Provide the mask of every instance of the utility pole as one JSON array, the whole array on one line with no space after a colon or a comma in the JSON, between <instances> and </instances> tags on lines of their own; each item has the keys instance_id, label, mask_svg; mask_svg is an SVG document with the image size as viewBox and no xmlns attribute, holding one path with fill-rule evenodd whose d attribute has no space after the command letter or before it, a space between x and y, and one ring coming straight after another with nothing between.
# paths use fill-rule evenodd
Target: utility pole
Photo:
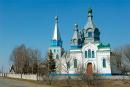
<instances>
[{"instance_id":1,"label":"utility pole","mask_svg":"<svg viewBox=\"0 0 130 87\"><path fill-rule=\"evenodd\" d=\"M2 78L3 76L3 64L2 66Z\"/></svg>"},{"instance_id":2,"label":"utility pole","mask_svg":"<svg viewBox=\"0 0 130 87\"><path fill-rule=\"evenodd\" d=\"M22 80L23 68L23 55L22 57L22 61L21 61L22 63L21 66L22 64L21 69L21 78Z\"/></svg>"},{"instance_id":3,"label":"utility pole","mask_svg":"<svg viewBox=\"0 0 130 87\"><path fill-rule=\"evenodd\" d=\"M37 80L38 82L38 77L39 73L38 75L39 69L39 67L38 58L36 58L37 68Z\"/></svg>"}]
</instances>

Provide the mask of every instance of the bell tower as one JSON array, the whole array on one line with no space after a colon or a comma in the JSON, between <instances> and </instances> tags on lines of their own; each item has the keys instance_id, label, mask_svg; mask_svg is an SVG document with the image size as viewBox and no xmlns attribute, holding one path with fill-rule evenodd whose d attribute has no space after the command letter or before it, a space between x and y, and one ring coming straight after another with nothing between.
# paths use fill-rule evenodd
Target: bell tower
<instances>
[{"instance_id":1,"label":"bell tower","mask_svg":"<svg viewBox=\"0 0 130 87\"><path fill-rule=\"evenodd\" d=\"M51 42L51 44L49 50L50 51L52 52L53 56L54 59L58 59L61 58L63 52L62 43L62 42L59 29L58 24L58 17L57 15L54 19L55 23L53 35Z\"/></svg>"}]
</instances>

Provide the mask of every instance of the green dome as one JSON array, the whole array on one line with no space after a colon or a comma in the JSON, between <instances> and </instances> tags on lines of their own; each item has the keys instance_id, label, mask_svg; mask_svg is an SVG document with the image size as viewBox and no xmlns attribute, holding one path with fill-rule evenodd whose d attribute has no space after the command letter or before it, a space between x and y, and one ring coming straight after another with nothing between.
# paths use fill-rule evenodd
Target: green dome
<instances>
[{"instance_id":1,"label":"green dome","mask_svg":"<svg viewBox=\"0 0 130 87\"><path fill-rule=\"evenodd\" d=\"M92 8L89 8L88 11L88 13L92 13Z\"/></svg>"}]
</instances>

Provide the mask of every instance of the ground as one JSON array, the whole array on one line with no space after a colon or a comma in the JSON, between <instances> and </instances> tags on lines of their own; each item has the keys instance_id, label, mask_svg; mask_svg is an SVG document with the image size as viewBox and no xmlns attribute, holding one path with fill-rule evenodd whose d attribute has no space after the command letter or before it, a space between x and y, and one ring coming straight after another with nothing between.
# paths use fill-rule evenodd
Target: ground
<instances>
[{"instance_id":1,"label":"ground","mask_svg":"<svg viewBox=\"0 0 130 87\"><path fill-rule=\"evenodd\" d=\"M32 81L28 81L24 80L26 81L22 80L13 79L5 78L1 78L0 76L0 87L51 87L46 85L35 83L37 82Z\"/></svg>"},{"instance_id":2,"label":"ground","mask_svg":"<svg viewBox=\"0 0 130 87\"><path fill-rule=\"evenodd\" d=\"M4 78L0 77L0 87L68 87L68 86L64 84L66 84L66 80L64 81L58 81L60 80L52 82L52 86L49 86L49 83L48 85L44 82L40 83L36 81L21 80L15 79ZM80 85L85 82L81 82L77 80L73 81L72 81L69 83L73 86L71 87L130 87L130 80L100 80L94 81L94 83L95 85L90 86L90 85L88 86L86 81L84 85Z\"/></svg>"},{"instance_id":3,"label":"ground","mask_svg":"<svg viewBox=\"0 0 130 87\"><path fill-rule=\"evenodd\" d=\"M102 83L102 87L130 87L130 80L105 80L103 81L102 81L101 85Z\"/></svg>"}]
</instances>

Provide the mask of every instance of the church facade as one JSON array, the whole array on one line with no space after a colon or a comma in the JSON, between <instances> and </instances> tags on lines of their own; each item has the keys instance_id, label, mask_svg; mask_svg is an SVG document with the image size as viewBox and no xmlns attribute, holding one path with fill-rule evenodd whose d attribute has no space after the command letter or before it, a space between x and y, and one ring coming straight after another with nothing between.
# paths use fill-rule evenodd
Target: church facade
<instances>
[{"instance_id":1,"label":"church facade","mask_svg":"<svg viewBox=\"0 0 130 87\"><path fill-rule=\"evenodd\" d=\"M56 73L62 75L64 75L69 74L74 76L80 74L81 72L87 74L85 75L90 75L94 74L102 76L110 76L111 74L110 54L111 50L110 48L110 44L105 44L101 43L100 38L100 31L97 27L93 21L92 9L90 7L88 10L88 17L87 22L84 27L83 29L79 29L77 24L75 24L75 28L74 28L72 37L70 42L70 50L66 52L64 52L64 50L62 46L62 41L59 30L58 23L58 17L55 17L55 25L54 30L53 37L51 41L51 44L49 48L49 51L51 51L55 60L56 64Z\"/></svg>"}]
</instances>

